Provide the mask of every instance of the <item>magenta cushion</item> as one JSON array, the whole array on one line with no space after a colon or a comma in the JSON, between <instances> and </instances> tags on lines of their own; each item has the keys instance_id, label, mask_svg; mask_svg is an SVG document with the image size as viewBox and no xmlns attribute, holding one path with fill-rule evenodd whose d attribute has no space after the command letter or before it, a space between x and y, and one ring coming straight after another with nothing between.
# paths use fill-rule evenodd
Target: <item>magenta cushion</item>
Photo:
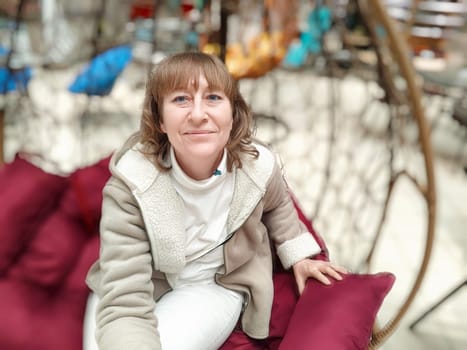
<instances>
[{"instance_id":1,"label":"magenta cushion","mask_svg":"<svg viewBox=\"0 0 467 350\"><path fill-rule=\"evenodd\" d=\"M4 274L36 232L41 223L49 216L56 206L67 185L66 178L48 173L37 167L26 160L16 156L12 162L0 168L0 242L0 276Z\"/></svg>"},{"instance_id":2,"label":"magenta cushion","mask_svg":"<svg viewBox=\"0 0 467 350\"><path fill-rule=\"evenodd\" d=\"M249 337L240 329L235 329L229 337L219 349L220 350L265 350L266 348L263 341L256 340Z\"/></svg>"},{"instance_id":3,"label":"magenta cushion","mask_svg":"<svg viewBox=\"0 0 467 350\"><path fill-rule=\"evenodd\" d=\"M89 166L75 171L71 176L70 186L62 197L59 205L56 209L42 224L37 226L37 232L31 239L29 243L9 272L9 276L16 279L26 280L32 283L46 287L56 287L63 283L64 279L74 267L77 262L83 246L93 233L97 234L102 198L102 189L110 174L107 165L107 159Z\"/></svg>"},{"instance_id":4,"label":"magenta cushion","mask_svg":"<svg viewBox=\"0 0 467 350\"><path fill-rule=\"evenodd\" d=\"M73 350L82 350L82 333L87 294L87 290L77 293L63 293L59 290L53 293L44 288L38 288L34 285L10 279L0 279L0 295L2 315L0 319L0 348L8 350L56 350L60 349Z\"/></svg>"},{"instance_id":5,"label":"magenta cushion","mask_svg":"<svg viewBox=\"0 0 467 350\"><path fill-rule=\"evenodd\" d=\"M313 279L309 280L304 291L297 304L285 336L279 349L287 350L292 349L297 350L304 349L349 350L367 350L377 313L385 297L392 287L396 276L387 272L374 274L347 274L342 281L334 281L329 287Z\"/></svg>"},{"instance_id":6,"label":"magenta cushion","mask_svg":"<svg viewBox=\"0 0 467 350\"><path fill-rule=\"evenodd\" d=\"M279 272L274 274L273 278L274 288L274 298L271 313L270 328L270 333L268 338L264 340L256 340L249 337L239 329L235 330L229 337L219 350L253 350L276 349L277 345L276 343L280 342L286 331L296 303L298 299L298 294L294 277L292 273L288 272Z\"/></svg>"},{"instance_id":7,"label":"magenta cushion","mask_svg":"<svg viewBox=\"0 0 467 350\"><path fill-rule=\"evenodd\" d=\"M223 345L220 350L273 350L277 349L287 329L290 320L294 311L298 298L298 293L294 276L290 271L284 271L281 264L276 264L273 276L274 291L274 295L269 328L269 338L262 340L255 340L250 338L239 329L233 332ZM314 259L328 260L328 253L327 248L323 239L314 229L312 223L306 216L298 203L297 199L290 193L299 218L317 241L322 250Z\"/></svg>"},{"instance_id":8,"label":"magenta cushion","mask_svg":"<svg viewBox=\"0 0 467 350\"><path fill-rule=\"evenodd\" d=\"M30 241L27 247L19 257L16 263L12 265L8 273L9 277L20 280L24 280L45 287L59 287L76 262L84 243L87 239L87 233L84 227L77 219L66 216L60 208L46 219L44 223L38 226L38 231Z\"/></svg>"},{"instance_id":9,"label":"magenta cushion","mask_svg":"<svg viewBox=\"0 0 467 350\"><path fill-rule=\"evenodd\" d=\"M98 228L101 214L102 196L102 191L105 184L108 180L110 176L109 163L111 157L107 157L94 164L77 170L70 176L72 191L69 198L64 206L64 211L69 215L75 217L79 217L84 224L89 234L98 234Z\"/></svg>"},{"instance_id":10,"label":"magenta cushion","mask_svg":"<svg viewBox=\"0 0 467 350\"><path fill-rule=\"evenodd\" d=\"M273 274L274 294L273 303L271 313L271 317L269 331L269 338L282 338L286 332L288 325L298 299L298 293L295 280L293 273L287 272L282 272Z\"/></svg>"},{"instance_id":11,"label":"magenta cushion","mask_svg":"<svg viewBox=\"0 0 467 350\"><path fill-rule=\"evenodd\" d=\"M2 315L9 315L0 319L0 349L17 350L29 349L40 350L65 349L70 350L82 350L82 330L87 297L89 290L85 283L85 276L91 264L96 260L99 249L98 227L102 197L102 189L110 174L107 167L108 159L102 161L77 171L65 179L57 178L64 181L56 198L56 178L20 159L12 166L8 166L7 171L0 170L0 209L7 206L8 214L3 219L4 211L0 210L0 222L9 229L8 235L0 228L0 237L8 237L8 243L15 244L8 251L15 251L12 259L8 260L8 275L0 279L0 295ZM15 226L8 219L14 212L13 207L19 212L19 218L28 218L26 223L14 218ZM10 202L3 203L3 193L9 194ZM0 251L7 251L5 245L0 245ZM22 195L12 195L17 191ZM13 185L22 186L15 189ZM55 203L50 203L55 197ZM5 257L0 253L0 259Z\"/></svg>"}]
</instances>

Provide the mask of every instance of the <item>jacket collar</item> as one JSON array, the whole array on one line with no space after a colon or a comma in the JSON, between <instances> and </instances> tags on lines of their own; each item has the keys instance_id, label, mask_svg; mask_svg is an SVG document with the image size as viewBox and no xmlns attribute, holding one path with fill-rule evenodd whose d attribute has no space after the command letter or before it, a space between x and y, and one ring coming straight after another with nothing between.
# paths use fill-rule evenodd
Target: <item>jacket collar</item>
<instances>
[{"instance_id":1,"label":"jacket collar","mask_svg":"<svg viewBox=\"0 0 467 350\"><path fill-rule=\"evenodd\" d=\"M151 245L154 265L155 269L169 273L179 272L185 264L185 235L183 205L173 185L169 173L159 171L138 149L137 145L115 155L111 163L112 174L122 179L130 188L141 208L143 218ZM234 191L232 202L227 221L228 234L232 234L244 223L264 195L268 181L274 165L274 155L265 146L254 144L260 153L258 159L244 158L242 169L236 169Z\"/></svg>"}]
</instances>

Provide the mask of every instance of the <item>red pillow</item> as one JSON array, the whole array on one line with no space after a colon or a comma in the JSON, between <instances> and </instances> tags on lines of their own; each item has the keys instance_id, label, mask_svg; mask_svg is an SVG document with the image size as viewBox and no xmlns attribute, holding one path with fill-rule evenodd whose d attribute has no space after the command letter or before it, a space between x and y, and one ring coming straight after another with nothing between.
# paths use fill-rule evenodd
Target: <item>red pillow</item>
<instances>
[{"instance_id":1,"label":"red pillow","mask_svg":"<svg viewBox=\"0 0 467 350\"><path fill-rule=\"evenodd\" d=\"M308 281L305 289L296 306L285 335L279 349L287 350L291 349L298 350L303 349L348 350L367 350L377 313L385 297L392 287L396 277L390 273L384 272L376 274L347 274L342 281L334 281L331 285L327 286L313 279Z\"/></svg>"},{"instance_id":2,"label":"red pillow","mask_svg":"<svg viewBox=\"0 0 467 350\"><path fill-rule=\"evenodd\" d=\"M17 262L10 270L9 275L15 278L25 280L46 287L55 287L61 285L64 279L73 268L78 260L82 247L90 237L90 233L97 233L102 201L102 189L109 176L107 160L76 170L71 176L71 185L63 196L58 207L42 224L37 226L37 232L19 258Z\"/></svg>"},{"instance_id":3,"label":"red pillow","mask_svg":"<svg viewBox=\"0 0 467 350\"><path fill-rule=\"evenodd\" d=\"M274 291L274 295L269 328L269 338L262 340L255 340L249 337L239 329L234 331L220 349L224 350L240 350L277 349L287 329L291 317L294 311L296 303L298 299L298 293L294 276L291 271L284 271L281 264L276 264L273 276ZM328 251L324 241L320 235L314 229L312 223L304 213L294 195L290 193L291 197L299 218L304 224L322 249L321 253L314 257L315 259L328 260Z\"/></svg>"},{"instance_id":4,"label":"red pillow","mask_svg":"<svg viewBox=\"0 0 467 350\"><path fill-rule=\"evenodd\" d=\"M38 227L48 216L56 206L67 184L66 178L45 172L17 155L12 162L0 168L0 242L0 275L4 274L35 233Z\"/></svg>"},{"instance_id":5,"label":"red pillow","mask_svg":"<svg viewBox=\"0 0 467 350\"><path fill-rule=\"evenodd\" d=\"M71 270L78 258L84 243L87 239L88 235L83 225L77 220L64 214L63 210L59 208L46 219L38 228L37 232L31 240L27 247L19 257L17 261L9 270L8 275L13 278L20 280L26 280L37 285L45 287L57 287L61 285L67 275Z\"/></svg>"},{"instance_id":6,"label":"red pillow","mask_svg":"<svg viewBox=\"0 0 467 350\"><path fill-rule=\"evenodd\" d=\"M266 349L265 342L260 340L256 340L247 336L241 329L235 329L224 343L218 350L262 350Z\"/></svg>"},{"instance_id":7,"label":"red pillow","mask_svg":"<svg viewBox=\"0 0 467 350\"><path fill-rule=\"evenodd\" d=\"M102 195L102 191L105 184L108 180L110 176L110 171L108 167L110 158L109 156L92 165L76 170L70 177L72 190L69 198L65 204L64 208L65 212L74 217L78 216L85 226L89 234L94 234L98 233L98 227L101 215Z\"/></svg>"},{"instance_id":8,"label":"red pillow","mask_svg":"<svg viewBox=\"0 0 467 350\"><path fill-rule=\"evenodd\" d=\"M295 280L293 273L289 272L276 273L273 275L274 293L273 303L271 313L271 317L269 329L269 338L282 338L286 331L291 317L298 299L298 293Z\"/></svg>"}]
</instances>

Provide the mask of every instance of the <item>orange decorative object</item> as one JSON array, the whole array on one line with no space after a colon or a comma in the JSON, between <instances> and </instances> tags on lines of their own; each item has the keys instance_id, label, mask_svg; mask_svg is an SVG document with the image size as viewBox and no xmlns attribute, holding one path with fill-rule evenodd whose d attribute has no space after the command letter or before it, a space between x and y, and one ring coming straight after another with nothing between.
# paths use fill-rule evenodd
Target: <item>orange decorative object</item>
<instances>
[{"instance_id":1,"label":"orange decorative object","mask_svg":"<svg viewBox=\"0 0 467 350\"><path fill-rule=\"evenodd\" d=\"M237 12L232 15L236 18L235 25L228 25L228 40L226 45L225 62L230 72L236 79L260 77L279 65L285 56L289 44L297 35L297 5L295 0L265 0L263 1L239 1Z\"/></svg>"},{"instance_id":2,"label":"orange decorative object","mask_svg":"<svg viewBox=\"0 0 467 350\"><path fill-rule=\"evenodd\" d=\"M232 75L236 78L243 78L247 77L252 78L261 76L274 68L281 62L285 55L287 48L282 32L269 33L265 32L254 38L245 46L240 43L234 43L227 46L226 57L226 64Z\"/></svg>"}]
</instances>

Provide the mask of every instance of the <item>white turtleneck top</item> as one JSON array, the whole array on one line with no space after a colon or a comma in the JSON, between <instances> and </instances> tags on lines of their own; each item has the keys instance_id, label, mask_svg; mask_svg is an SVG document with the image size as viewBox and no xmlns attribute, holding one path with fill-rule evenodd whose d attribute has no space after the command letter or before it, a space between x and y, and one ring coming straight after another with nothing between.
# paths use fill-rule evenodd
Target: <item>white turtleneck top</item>
<instances>
[{"instance_id":1,"label":"white turtleneck top","mask_svg":"<svg viewBox=\"0 0 467 350\"><path fill-rule=\"evenodd\" d=\"M221 244L227 238L227 231L226 224L233 195L234 183L234 174L227 172L226 160L227 156L226 150L218 168L221 174L213 174L209 179L198 181L193 179L186 175L177 162L173 149L170 149L171 175L174 186L184 205L185 217L186 247L186 265L179 274L167 274L168 281L172 288L185 285L214 283L214 276L224 264L223 246Z\"/></svg>"}]
</instances>

